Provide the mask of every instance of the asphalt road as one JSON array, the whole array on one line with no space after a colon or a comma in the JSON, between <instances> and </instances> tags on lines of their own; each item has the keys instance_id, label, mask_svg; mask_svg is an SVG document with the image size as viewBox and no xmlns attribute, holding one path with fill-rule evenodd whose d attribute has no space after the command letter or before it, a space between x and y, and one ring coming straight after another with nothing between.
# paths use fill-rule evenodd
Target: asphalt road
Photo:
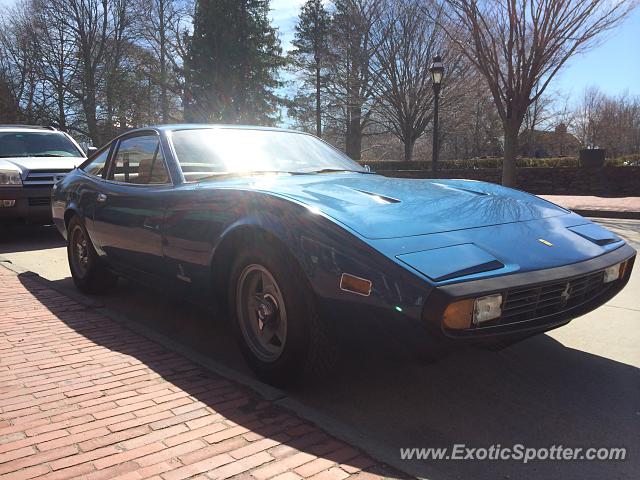
<instances>
[{"instance_id":1,"label":"asphalt road","mask_svg":"<svg viewBox=\"0 0 640 480\"><path fill-rule=\"evenodd\" d=\"M535 461L526 465L513 461L413 461L410 469L433 480L465 478L517 479L550 478L639 478L640 471L640 265L636 265L630 283L624 291L601 308L545 335L540 335L498 352L474 350L460 351L436 362L422 365L397 360L383 352L348 352L338 372L330 381L293 392L291 396L351 426L363 435L383 444L394 454L402 447L451 447L455 444L478 447L523 445L536 448L557 445L580 447L627 447L626 461ZM236 370L249 373L236 348L224 319L216 319L211 313L128 282L122 282L114 292L99 298L106 306L133 321L145 323ZM56 230L50 227L0 227L0 256L57 284L58 288L75 291L69 275L64 245ZM615 231L640 249L640 220L597 219L601 224Z\"/></svg>"}]
</instances>

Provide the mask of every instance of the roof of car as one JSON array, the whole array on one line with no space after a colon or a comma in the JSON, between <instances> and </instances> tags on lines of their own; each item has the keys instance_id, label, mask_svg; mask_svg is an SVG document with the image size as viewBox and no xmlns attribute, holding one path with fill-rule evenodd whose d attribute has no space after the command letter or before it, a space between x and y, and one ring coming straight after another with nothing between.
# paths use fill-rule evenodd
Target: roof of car
<instances>
[{"instance_id":1,"label":"roof of car","mask_svg":"<svg viewBox=\"0 0 640 480\"><path fill-rule=\"evenodd\" d=\"M26 131L33 130L40 131L44 130L49 131L59 131L55 127L51 126L29 125L11 124L0 124L0 130L10 130L23 131L28 130Z\"/></svg>"},{"instance_id":2,"label":"roof of car","mask_svg":"<svg viewBox=\"0 0 640 480\"><path fill-rule=\"evenodd\" d=\"M210 128L231 129L255 130L278 131L296 133L306 133L295 130L285 128L269 127L249 125L221 124L190 123L189 123L182 124L175 124L153 125L145 128L137 129L135 130L143 130L151 128L159 130L170 131L186 129L196 129Z\"/></svg>"}]
</instances>

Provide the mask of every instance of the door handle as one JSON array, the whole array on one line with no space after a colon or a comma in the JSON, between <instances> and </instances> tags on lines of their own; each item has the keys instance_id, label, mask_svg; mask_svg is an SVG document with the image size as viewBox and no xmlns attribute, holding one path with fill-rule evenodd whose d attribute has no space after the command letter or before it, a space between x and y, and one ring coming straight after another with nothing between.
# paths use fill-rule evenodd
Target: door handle
<instances>
[{"instance_id":1,"label":"door handle","mask_svg":"<svg viewBox=\"0 0 640 480\"><path fill-rule=\"evenodd\" d=\"M101 203L105 202L107 199L107 195L102 193L99 193L97 196L97 201Z\"/></svg>"}]
</instances>

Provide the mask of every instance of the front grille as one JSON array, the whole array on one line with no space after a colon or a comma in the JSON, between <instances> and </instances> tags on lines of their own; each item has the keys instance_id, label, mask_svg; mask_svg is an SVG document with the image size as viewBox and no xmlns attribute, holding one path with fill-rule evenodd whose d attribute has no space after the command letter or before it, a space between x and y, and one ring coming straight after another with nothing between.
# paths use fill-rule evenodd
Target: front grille
<instances>
[{"instance_id":1,"label":"front grille","mask_svg":"<svg viewBox=\"0 0 640 480\"><path fill-rule=\"evenodd\" d=\"M59 169L55 170L33 170L29 172L26 178L23 183L24 187L35 186L50 186L54 184L57 180L67 174L71 170L65 169Z\"/></svg>"},{"instance_id":2,"label":"front grille","mask_svg":"<svg viewBox=\"0 0 640 480\"><path fill-rule=\"evenodd\" d=\"M502 317L495 323L506 324L530 320L567 311L580 305L602 294L608 290L612 283L603 283L604 272L600 271L572 279L538 286L519 289L508 290L502 308Z\"/></svg>"},{"instance_id":3,"label":"front grille","mask_svg":"<svg viewBox=\"0 0 640 480\"><path fill-rule=\"evenodd\" d=\"M49 205L51 201L51 197L32 197L28 198L28 205L31 206L42 206Z\"/></svg>"}]
</instances>

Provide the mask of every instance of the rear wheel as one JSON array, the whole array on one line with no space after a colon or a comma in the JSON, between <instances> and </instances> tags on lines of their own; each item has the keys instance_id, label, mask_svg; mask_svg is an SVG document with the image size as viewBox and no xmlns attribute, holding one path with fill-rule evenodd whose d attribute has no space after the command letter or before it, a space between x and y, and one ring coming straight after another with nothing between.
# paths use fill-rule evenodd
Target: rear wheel
<instances>
[{"instance_id":1,"label":"rear wheel","mask_svg":"<svg viewBox=\"0 0 640 480\"><path fill-rule=\"evenodd\" d=\"M67 252L69 264L73 281L77 288L85 293L93 294L105 292L113 288L117 282L117 276L106 269L104 265L100 260L92 244L88 234L84 226L78 217L74 216L70 221L68 227Z\"/></svg>"},{"instance_id":2,"label":"rear wheel","mask_svg":"<svg viewBox=\"0 0 640 480\"><path fill-rule=\"evenodd\" d=\"M246 361L261 379L269 383L281 386L297 382L305 378L322 376L329 372L337 360L338 347L332 327L318 316L315 296L299 267L277 247L268 242L257 245L247 246L239 252L232 268L229 296L229 306L237 339Z\"/></svg>"}]
</instances>

